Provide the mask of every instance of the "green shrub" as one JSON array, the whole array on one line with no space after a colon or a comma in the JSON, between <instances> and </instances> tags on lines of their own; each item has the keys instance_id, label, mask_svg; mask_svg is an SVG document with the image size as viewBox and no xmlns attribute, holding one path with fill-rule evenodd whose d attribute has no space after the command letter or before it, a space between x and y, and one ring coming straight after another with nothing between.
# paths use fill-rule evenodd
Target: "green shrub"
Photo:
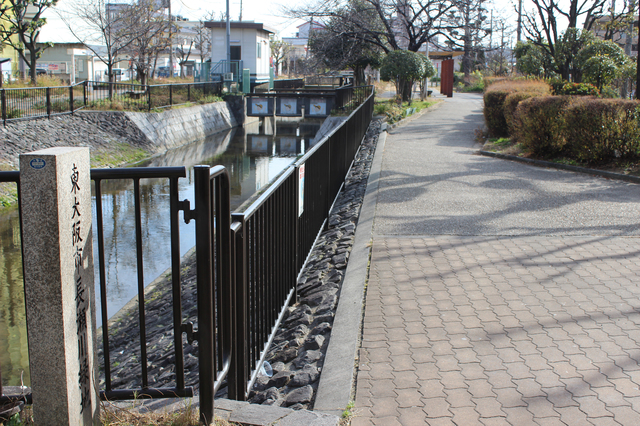
<instances>
[{"instance_id":1,"label":"green shrub","mask_svg":"<svg viewBox=\"0 0 640 426\"><path fill-rule=\"evenodd\" d=\"M640 102L627 100L611 99L577 98L566 107L565 114L566 127L565 134L567 142L566 151L574 158L581 161L591 163L599 163L606 162L619 158L634 160L640 158L640 130L638 124L640 116Z\"/></svg>"},{"instance_id":2,"label":"green shrub","mask_svg":"<svg viewBox=\"0 0 640 426\"><path fill-rule=\"evenodd\" d=\"M23 111L17 108L15 108L9 107L8 109L7 107L6 115L7 119L13 119L22 117L23 113Z\"/></svg>"},{"instance_id":3,"label":"green shrub","mask_svg":"<svg viewBox=\"0 0 640 426\"><path fill-rule=\"evenodd\" d=\"M556 77L549 79L548 82L551 88L551 94L556 95L562 95L562 89L566 81L559 77Z\"/></svg>"},{"instance_id":4,"label":"green shrub","mask_svg":"<svg viewBox=\"0 0 640 426\"><path fill-rule=\"evenodd\" d=\"M564 109L571 100L570 96L536 96L520 101L516 109L515 118L515 136L518 141L523 144L524 148L537 156L544 157L556 155L562 152L566 142L564 135L565 124Z\"/></svg>"},{"instance_id":5,"label":"green shrub","mask_svg":"<svg viewBox=\"0 0 640 426\"><path fill-rule=\"evenodd\" d=\"M558 95L567 95L590 96L599 96L600 94L599 90L594 85L586 83L580 83L566 82L559 90Z\"/></svg>"}]
</instances>

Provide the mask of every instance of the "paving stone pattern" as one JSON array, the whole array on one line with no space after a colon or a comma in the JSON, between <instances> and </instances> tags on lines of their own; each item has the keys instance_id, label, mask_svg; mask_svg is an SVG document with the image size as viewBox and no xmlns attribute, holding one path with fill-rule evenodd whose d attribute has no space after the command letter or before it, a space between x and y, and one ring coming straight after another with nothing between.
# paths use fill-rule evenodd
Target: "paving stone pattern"
<instances>
[{"instance_id":1,"label":"paving stone pattern","mask_svg":"<svg viewBox=\"0 0 640 426\"><path fill-rule=\"evenodd\" d=\"M355 398L356 415L351 425L638 425L640 416L640 241L637 236L640 192L637 186L572 173L551 171L499 160L474 158L472 128L479 123L479 101L460 99L450 101L442 109L393 131L387 141L376 218ZM549 202L557 193L578 193L573 219L558 213L571 203ZM409 160L397 157L398 144L416 143L401 149L416 149ZM472 197L488 214L473 221ZM433 204L448 197L446 207L459 202L457 214ZM500 192L493 186L478 183L502 181ZM597 213L589 215L592 201L598 203ZM404 201L389 201L404 191ZM448 178L438 174L448 168L452 172ZM520 202L528 208L513 209Z\"/></svg>"}]
</instances>

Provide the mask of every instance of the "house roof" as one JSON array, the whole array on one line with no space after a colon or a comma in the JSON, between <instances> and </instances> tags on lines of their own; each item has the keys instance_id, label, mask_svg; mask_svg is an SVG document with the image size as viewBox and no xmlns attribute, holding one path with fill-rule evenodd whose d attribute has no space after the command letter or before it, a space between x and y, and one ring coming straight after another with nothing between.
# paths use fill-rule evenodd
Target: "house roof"
<instances>
[{"instance_id":1,"label":"house roof","mask_svg":"<svg viewBox=\"0 0 640 426\"><path fill-rule=\"evenodd\" d=\"M259 31L263 31L268 33L275 34L277 31L266 26L262 23L251 22L247 21L231 21L230 24L231 29L254 29ZM206 21L204 24L206 28L226 28L226 22L222 21Z\"/></svg>"},{"instance_id":2,"label":"house roof","mask_svg":"<svg viewBox=\"0 0 640 426\"><path fill-rule=\"evenodd\" d=\"M463 55L464 53L465 52L457 51L429 51L429 58L436 59L444 59L451 58Z\"/></svg>"}]
</instances>

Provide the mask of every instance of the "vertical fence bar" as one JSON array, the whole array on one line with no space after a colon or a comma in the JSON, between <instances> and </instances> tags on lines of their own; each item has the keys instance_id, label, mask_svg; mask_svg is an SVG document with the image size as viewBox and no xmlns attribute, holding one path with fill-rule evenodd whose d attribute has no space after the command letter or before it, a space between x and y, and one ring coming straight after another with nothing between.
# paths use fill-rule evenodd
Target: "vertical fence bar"
<instances>
[{"instance_id":1,"label":"vertical fence bar","mask_svg":"<svg viewBox=\"0 0 640 426\"><path fill-rule=\"evenodd\" d=\"M147 359L146 336L146 323L145 308L144 285L143 260L142 235L141 205L140 186L140 178L134 179L134 190L135 220L137 267L138 289L138 302L139 316L140 338L142 377L142 388L148 388L148 370Z\"/></svg>"},{"instance_id":2,"label":"vertical fence bar","mask_svg":"<svg viewBox=\"0 0 640 426\"><path fill-rule=\"evenodd\" d=\"M100 288L100 295L103 345L105 388L107 392L112 391L111 376L110 353L109 343L107 303L105 257L104 241L102 200L101 189L101 179L95 179L96 218L97 224L98 252Z\"/></svg>"},{"instance_id":3,"label":"vertical fence bar","mask_svg":"<svg viewBox=\"0 0 640 426\"><path fill-rule=\"evenodd\" d=\"M233 269L234 277L233 282L235 293L233 332L234 338L231 353L231 366L228 380L229 386L229 398L235 400L245 400L245 385L248 381L249 376L247 367L249 350L247 337L248 333L247 313L248 309L246 285L247 279L247 248L245 244L245 237L248 231L245 220L241 217L235 217L231 228L232 236Z\"/></svg>"},{"instance_id":4,"label":"vertical fence bar","mask_svg":"<svg viewBox=\"0 0 640 426\"><path fill-rule=\"evenodd\" d=\"M172 106L173 104L173 89L172 91L173 85L169 85L169 105Z\"/></svg>"},{"instance_id":5,"label":"vertical fence bar","mask_svg":"<svg viewBox=\"0 0 640 426\"><path fill-rule=\"evenodd\" d=\"M170 178L170 208L171 248L172 291L173 313L174 344L175 352L176 387L183 390L185 386L184 375L184 360L182 330L182 315L180 259L179 231L178 182L177 176Z\"/></svg>"},{"instance_id":6,"label":"vertical fence bar","mask_svg":"<svg viewBox=\"0 0 640 426\"><path fill-rule=\"evenodd\" d=\"M82 106L86 107L88 102L87 95L87 91L88 81L84 81L83 84L83 97L84 105Z\"/></svg>"},{"instance_id":7,"label":"vertical fence bar","mask_svg":"<svg viewBox=\"0 0 640 426\"><path fill-rule=\"evenodd\" d=\"M69 89L69 105L70 111L73 115L74 109L74 99L73 86L70 86Z\"/></svg>"},{"instance_id":8,"label":"vertical fence bar","mask_svg":"<svg viewBox=\"0 0 640 426\"><path fill-rule=\"evenodd\" d=\"M52 88L48 87L46 89L46 106L47 116L50 120L51 114L51 92L50 94L51 89Z\"/></svg>"},{"instance_id":9,"label":"vertical fence bar","mask_svg":"<svg viewBox=\"0 0 640 426\"><path fill-rule=\"evenodd\" d=\"M7 114L6 96L6 92L5 89L0 89L0 98L2 119L3 121L3 125L6 126Z\"/></svg>"}]
</instances>

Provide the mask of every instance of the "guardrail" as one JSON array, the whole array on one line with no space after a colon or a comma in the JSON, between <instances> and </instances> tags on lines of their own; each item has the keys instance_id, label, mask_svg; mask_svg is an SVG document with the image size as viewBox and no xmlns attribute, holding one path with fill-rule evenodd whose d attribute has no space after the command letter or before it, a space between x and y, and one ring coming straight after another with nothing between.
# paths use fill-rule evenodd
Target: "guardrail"
<instances>
[{"instance_id":1,"label":"guardrail","mask_svg":"<svg viewBox=\"0 0 640 426\"><path fill-rule=\"evenodd\" d=\"M295 291L297 279L303 268L314 244L323 229L334 201L338 195L367 130L373 114L373 91L370 87L369 96L342 124L331 132L285 172L252 204L245 211L232 214L232 240L235 245L230 251L235 255L234 266L235 322L231 372L229 378L229 398L245 400L256 377L286 309L290 302L295 301Z\"/></svg>"},{"instance_id":2,"label":"guardrail","mask_svg":"<svg viewBox=\"0 0 640 426\"><path fill-rule=\"evenodd\" d=\"M55 87L7 89L0 89L0 110L4 126L9 122L42 118L50 118L57 115L72 114L76 111L86 108L95 108L120 109L138 111L149 111L155 108L163 108L185 104L189 102L206 102L210 96L220 94L222 89L222 83L212 82L151 85L142 85L131 83L118 83L86 81L74 85Z\"/></svg>"}]
</instances>

